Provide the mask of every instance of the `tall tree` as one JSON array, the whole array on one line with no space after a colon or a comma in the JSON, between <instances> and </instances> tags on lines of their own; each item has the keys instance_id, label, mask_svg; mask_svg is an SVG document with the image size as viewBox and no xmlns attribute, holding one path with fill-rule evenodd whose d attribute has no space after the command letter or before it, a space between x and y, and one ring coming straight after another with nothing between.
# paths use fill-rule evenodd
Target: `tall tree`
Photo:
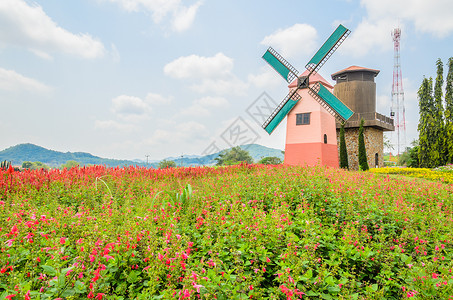
<instances>
[{"instance_id":1,"label":"tall tree","mask_svg":"<svg viewBox=\"0 0 453 300\"><path fill-rule=\"evenodd\" d=\"M444 82L443 75L443 64L440 58L436 61L437 69L437 75L435 80L434 91L434 104L433 102L434 113L433 115L434 119L433 134L434 142L432 150L433 158L432 156L434 166L439 166L444 164L445 160L446 151L445 150L445 130L444 119L443 96L442 87Z\"/></svg>"},{"instance_id":2,"label":"tall tree","mask_svg":"<svg viewBox=\"0 0 453 300\"><path fill-rule=\"evenodd\" d=\"M446 163L453 164L453 57L450 57L448 63L448 71L446 81L445 106L445 153Z\"/></svg>"},{"instance_id":3,"label":"tall tree","mask_svg":"<svg viewBox=\"0 0 453 300\"><path fill-rule=\"evenodd\" d=\"M364 120L362 117L360 124L359 131L358 144L359 150L358 148L359 160L359 168L364 171L368 170L369 168L368 164L367 159L366 149L364 139Z\"/></svg>"},{"instance_id":4,"label":"tall tree","mask_svg":"<svg viewBox=\"0 0 453 300\"><path fill-rule=\"evenodd\" d=\"M346 145L345 136L344 125L344 121L341 125L340 132L340 168L347 169L349 170L348 158Z\"/></svg>"},{"instance_id":5,"label":"tall tree","mask_svg":"<svg viewBox=\"0 0 453 300\"><path fill-rule=\"evenodd\" d=\"M433 106L432 87L433 78L424 78L420 87L418 91L419 105L419 114L420 114L418 127L419 137L419 155L418 153L420 167L426 167L430 168L433 167L432 154L433 137L432 128L434 125L434 120L433 116L434 112Z\"/></svg>"},{"instance_id":6,"label":"tall tree","mask_svg":"<svg viewBox=\"0 0 453 300\"><path fill-rule=\"evenodd\" d=\"M222 152L215 160L217 161L216 165L232 165L236 164L245 163L251 164L253 163L253 159L248 151L242 149L238 146L236 146L227 151Z\"/></svg>"},{"instance_id":7,"label":"tall tree","mask_svg":"<svg viewBox=\"0 0 453 300\"><path fill-rule=\"evenodd\" d=\"M176 163L172 160L167 160L165 159L161 161L158 164L158 168L161 169L170 168L174 168L176 167Z\"/></svg>"}]
</instances>

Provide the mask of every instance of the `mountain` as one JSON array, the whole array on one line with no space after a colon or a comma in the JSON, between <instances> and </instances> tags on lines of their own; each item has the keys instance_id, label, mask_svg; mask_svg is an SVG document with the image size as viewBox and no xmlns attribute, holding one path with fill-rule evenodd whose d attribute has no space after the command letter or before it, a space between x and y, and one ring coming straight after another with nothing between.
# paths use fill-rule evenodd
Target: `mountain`
<instances>
[{"instance_id":1,"label":"mountain","mask_svg":"<svg viewBox=\"0 0 453 300\"><path fill-rule=\"evenodd\" d=\"M108 159L95 156L89 153L81 152L61 152L47 149L43 147L28 143L29 144L21 144L10 147L0 152L0 161L11 161L13 165L20 166L25 161L29 161L34 162L39 161L51 167L58 167L70 160L79 162L82 165L104 165L109 167L136 166L147 166L146 161L136 160L124 160ZM222 151L205 156L193 155L185 155L181 157L169 157L164 159L175 161L177 166L188 166L215 165L215 159ZM275 156L283 159L283 155L281 150L267 147L256 144L240 145L240 147L248 151L256 163L263 157L271 156ZM151 167L157 167L159 161L153 161L147 164ZM223 151L231 149L231 148L223 150Z\"/></svg>"},{"instance_id":2,"label":"mountain","mask_svg":"<svg viewBox=\"0 0 453 300\"><path fill-rule=\"evenodd\" d=\"M145 164L127 160L119 160L102 158L85 152L62 152L51 150L32 144L20 144L0 151L0 162L5 160L12 161L12 165L20 166L25 161L33 161L31 162L39 161L51 167L57 167L71 160L79 162L82 165L105 165L110 167L134 165L143 165Z\"/></svg>"}]
</instances>

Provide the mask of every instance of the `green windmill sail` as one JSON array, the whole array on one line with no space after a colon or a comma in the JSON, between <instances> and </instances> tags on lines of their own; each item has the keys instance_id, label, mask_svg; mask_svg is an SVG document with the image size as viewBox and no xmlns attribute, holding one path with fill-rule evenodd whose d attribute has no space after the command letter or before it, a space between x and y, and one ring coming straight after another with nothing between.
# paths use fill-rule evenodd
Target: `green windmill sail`
<instances>
[{"instance_id":1,"label":"green windmill sail","mask_svg":"<svg viewBox=\"0 0 453 300\"><path fill-rule=\"evenodd\" d=\"M309 76L318 72L318 71L338 48L350 33L350 30L340 24L336 29L310 60L305 67L310 72L305 76L298 76L299 72L275 50L271 47L265 52L262 58L289 83L297 78L297 87L289 92L289 93L271 114L262 126L270 135L302 97L296 92L301 89L309 89L309 94L315 99L328 111L338 119L342 121L346 121L353 115L352 111L326 88L320 82L313 87L309 86Z\"/></svg>"}]
</instances>

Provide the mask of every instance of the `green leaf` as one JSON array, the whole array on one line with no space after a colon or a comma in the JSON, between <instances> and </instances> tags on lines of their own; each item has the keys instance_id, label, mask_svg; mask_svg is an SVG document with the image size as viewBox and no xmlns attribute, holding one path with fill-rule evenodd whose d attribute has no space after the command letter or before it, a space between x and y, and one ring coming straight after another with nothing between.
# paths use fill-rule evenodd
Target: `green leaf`
<instances>
[{"instance_id":1,"label":"green leaf","mask_svg":"<svg viewBox=\"0 0 453 300\"><path fill-rule=\"evenodd\" d=\"M335 294L341 291L341 289L337 286L330 286L327 288L329 292Z\"/></svg>"},{"instance_id":2,"label":"green leaf","mask_svg":"<svg viewBox=\"0 0 453 300\"><path fill-rule=\"evenodd\" d=\"M309 290L311 291L307 291L306 294L308 296L317 296L320 294L313 291Z\"/></svg>"},{"instance_id":3,"label":"green leaf","mask_svg":"<svg viewBox=\"0 0 453 300\"><path fill-rule=\"evenodd\" d=\"M61 295L61 297L65 298L71 296L72 296L76 293L74 289L68 289L70 290L65 290Z\"/></svg>"},{"instance_id":4,"label":"green leaf","mask_svg":"<svg viewBox=\"0 0 453 300\"><path fill-rule=\"evenodd\" d=\"M374 292L376 292L378 289L378 284L373 284L371 287Z\"/></svg>"},{"instance_id":5,"label":"green leaf","mask_svg":"<svg viewBox=\"0 0 453 300\"><path fill-rule=\"evenodd\" d=\"M132 283L133 283L137 282L140 278L137 276L141 273L137 271L131 271L131 273L129 274L127 278L127 282Z\"/></svg>"},{"instance_id":6,"label":"green leaf","mask_svg":"<svg viewBox=\"0 0 453 300\"><path fill-rule=\"evenodd\" d=\"M329 300L334 299L328 294L321 294L321 298L324 299Z\"/></svg>"},{"instance_id":7,"label":"green leaf","mask_svg":"<svg viewBox=\"0 0 453 300\"><path fill-rule=\"evenodd\" d=\"M56 274L56 269L51 266L43 265L41 266L46 274L51 276L55 276Z\"/></svg>"},{"instance_id":8,"label":"green leaf","mask_svg":"<svg viewBox=\"0 0 453 300\"><path fill-rule=\"evenodd\" d=\"M68 274L66 273L68 272L75 268L74 265L73 267L69 267L61 270L61 274L64 275Z\"/></svg>"},{"instance_id":9,"label":"green leaf","mask_svg":"<svg viewBox=\"0 0 453 300\"><path fill-rule=\"evenodd\" d=\"M74 288L75 292L80 293L85 293L86 291L86 287L84 283L79 281L76 281L74 285Z\"/></svg>"},{"instance_id":10,"label":"green leaf","mask_svg":"<svg viewBox=\"0 0 453 300\"><path fill-rule=\"evenodd\" d=\"M65 276L66 278L65 274L60 274L58 278L58 286L59 288L63 288L65 285L66 280Z\"/></svg>"}]
</instances>

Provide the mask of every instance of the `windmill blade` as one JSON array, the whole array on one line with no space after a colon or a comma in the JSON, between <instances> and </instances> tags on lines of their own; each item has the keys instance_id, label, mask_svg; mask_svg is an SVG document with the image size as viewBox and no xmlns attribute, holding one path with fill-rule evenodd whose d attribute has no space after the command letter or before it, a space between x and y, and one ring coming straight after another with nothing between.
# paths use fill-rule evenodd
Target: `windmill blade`
<instances>
[{"instance_id":1,"label":"windmill blade","mask_svg":"<svg viewBox=\"0 0 453 300\"><path fill-rule=\"evenodd\" d=\"M337 28L326 41L307 64L306 69L310 71L309 75L318 71L336 50L346 38L350 34L350 30L340 24Z\"/></svg>"},{"instance_id":2,"label":"windmill blade","mask_svg":"<svg viewBox=\"0 0 453 300\"><path fill-rule=\"evenodd\" d=\"M302 97L297 93L297 89L293 89L289 93L277 107L265 122L262 126L270 135L274 130Z\"/></svg>"},{"instance_id":3,"label":"windmill blade","mask_svg":"<svg viewBox=\"0 0 453 300\"><path fill-rule=\"evenodd\" d=\"M315 99L329 112L333 115L341 122L346 121L353 115L353 111L351 110L325 87L321 83L317 82L314 86L309 88L309 94Z\"/></svg>"},{"instance_id":4,"label":"windmill blade","mask_svg":"<svg viewBox=\"0 0 453 300\"><path fill-rule=\"evenodd\" d=\"M288 62L279 54L271 47L268 48L268 49L262 57L271 67L275 70L289 83L290 83L298 76L299 72Z\"/></svg>"}]
</instances>

